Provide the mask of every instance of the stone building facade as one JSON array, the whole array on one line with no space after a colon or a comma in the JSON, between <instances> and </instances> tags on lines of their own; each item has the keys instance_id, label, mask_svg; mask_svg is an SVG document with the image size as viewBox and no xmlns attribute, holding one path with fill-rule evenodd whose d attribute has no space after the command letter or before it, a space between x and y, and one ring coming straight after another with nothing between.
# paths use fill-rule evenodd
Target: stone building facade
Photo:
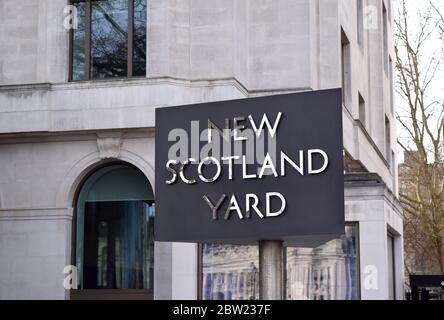
<instances>
[{"instance_id":1,"label":"stone building facade","mask_svg":"<svg viewBox=\"0 0 444 320\"><path fill-rule=\"evenodd\" d=\"M149 207L156 198L149 186L128 196L119 187L119 180L130 189L142 175L150 187L154 185L155 109L168 106L342 87L344 94L343 120L346 181L345 186L346 221L357 229L356 299L403 299L403 282L402 217L398 197L392 79L393 36L392 3L388 0L135 0L89 1L47 0L1 0L0 5L0 258L0 298L38 298L67 299L77 297L76 292L64 289L65 266L77 263L84 233L89 222L81 204L126 200L134 196L144 207L145 219L152 219ZM126 294L133 298L196 299L202 296L202 252L196 244L154 243L152 285L135 285L122 268L112 267L119 276L102 278L105 290L95 294L112 296ZM104 259L112 254L121 267L131 262L132 256L118 250L120 242L116 240L111 251L109 242L105 253L92 252ZM76 6L79 26L75 31L66 29L66 19L75 10L67 5ZM112 221L104 220L97 227L98 248L104 248L101 242ZM104 174L96 181L89 180L97 172ZM86 184L98 184L86 194ZM105 169L115 165L113 175Z\"/></svg>"}]
</instances>

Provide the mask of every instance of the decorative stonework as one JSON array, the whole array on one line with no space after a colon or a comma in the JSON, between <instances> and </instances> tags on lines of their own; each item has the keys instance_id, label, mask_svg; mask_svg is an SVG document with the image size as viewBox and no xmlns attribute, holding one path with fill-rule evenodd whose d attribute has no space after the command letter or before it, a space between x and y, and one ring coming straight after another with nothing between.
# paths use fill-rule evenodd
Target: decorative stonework
<instances>
[{"instance_id":1,"label":"decorative stonework","mask_svg":"<svg viewBox=\"0 0 444 320\"><path fill-rule=\"evenodd\" d=\"M99 153L99 158L102 159L118 158L120 154L121 150L122 142L122 137L120 133L116 134L115 132L110 134L97 134L98 138L97 137L97 142Z\"/></svg>"}]
</instances>

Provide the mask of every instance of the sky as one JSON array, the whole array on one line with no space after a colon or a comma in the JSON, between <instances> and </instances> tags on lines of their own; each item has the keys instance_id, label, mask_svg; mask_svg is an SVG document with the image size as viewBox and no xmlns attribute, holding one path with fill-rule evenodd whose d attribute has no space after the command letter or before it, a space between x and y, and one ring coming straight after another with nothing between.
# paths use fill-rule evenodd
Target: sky
<instances>
[{"instance_id":1,"label":"sky","mask_svg":"<svg viewBox=\"0 0 444 320\"><path fill-rule=\"evenodd\" d=\"M432 57L441 58L441 64L439 67L434 79L431 84L428 93L428 101L444 101L444 61L442 53L444 42L440 33L436 31L424 45L422 60L427 63ZM406 0L407 7L410 14L409 17L409 25L410 33L413 35L418 34L420 22L424 21L423 16L426 12L428 7L429 1L432 1L437 8L441 11L444 17L444 0ZM400 96L396 95L396 108L398 114L403 115L406 105ZM394 0L394 14L396 20L399 10L399 4L402 0ZM397 129L398 131L398 137L401 139L406 137L406 133L398 123ZM398 145L398 152L399 162L403 162L402 149ZM431 120L437 123L439 117L435 117ZM437 107L437 111L442 110L442 105ZM435 18L439 18L437 14Z\"/></svg>"}]
</instances>

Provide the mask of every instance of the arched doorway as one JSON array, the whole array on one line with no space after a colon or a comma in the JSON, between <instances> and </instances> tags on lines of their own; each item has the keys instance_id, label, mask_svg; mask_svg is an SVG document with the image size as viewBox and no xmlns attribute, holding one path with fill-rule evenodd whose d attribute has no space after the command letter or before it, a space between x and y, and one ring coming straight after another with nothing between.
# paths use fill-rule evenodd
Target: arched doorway
<instances>
[{"instance_id":1,"label":"arched doorway","mask_svg":"<svg viewBox=\"0 0 444 320\"><path fill-rule=\"evenodd\" d=\"M79 191L76 204L74 236L74 263L78 269L79 283L79 289L71 291L71 299L99 299L140 298L147 299L152 298L153 289L154 239L153 235L154 221L154 196L152 187L147 179L140 170L130 165L119 163L102 167L91 174L83 183Z\"/></svg>"}]
</instances>

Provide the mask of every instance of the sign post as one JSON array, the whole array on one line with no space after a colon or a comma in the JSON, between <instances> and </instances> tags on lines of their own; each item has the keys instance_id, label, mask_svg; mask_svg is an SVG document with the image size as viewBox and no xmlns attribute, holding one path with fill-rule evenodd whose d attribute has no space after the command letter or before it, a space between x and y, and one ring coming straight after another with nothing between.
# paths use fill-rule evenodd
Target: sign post
<instances>
[{"instance_id":1,"label":"sign post","mask_svg":"<svg viewBox=\"0 0 444 320\"><path fill-rule=\"evenodd\" d=\"M259 244L260 293L261 299L282 299L284 290L283 275L283 245L290 245L315 247L344 233L343 143L342 138L342 101L340 89L328 90L227 101L186 106L160 108L156 109L156 181L155 186L156 204L155 241L207 243L247 245Z\"/></svg>"},{"instance_id":2,"label":"sign post","mask_svg":"<svg viewBox=\"0 0 444 320\"><path fill-rule=\"evenodd\" d=\"M283 266L283 245L282 241L259 241L259 286L260 300L283 300L284 287L283 278L284 271Z\"/></svg>"}]
</instances>

